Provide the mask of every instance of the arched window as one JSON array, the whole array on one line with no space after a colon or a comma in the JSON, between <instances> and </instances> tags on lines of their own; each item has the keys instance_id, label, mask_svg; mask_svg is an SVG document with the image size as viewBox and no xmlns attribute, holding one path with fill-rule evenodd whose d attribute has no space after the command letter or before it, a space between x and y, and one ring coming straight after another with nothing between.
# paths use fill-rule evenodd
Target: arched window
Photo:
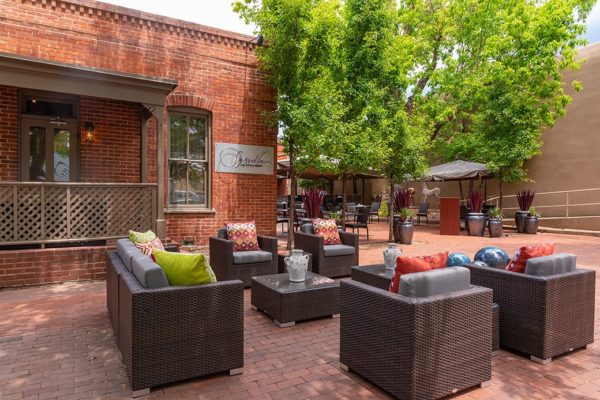
<instances>
[{"instance_id":1,"label":"arched window","mask_svg":"<svg viewBox=\"0 0 600 400\"><path fill-rule=\"evenodd\" d=\"M169 126L168 183L169 192L168 196L169 208L174 209L210 209L210 148L211 116L209 112L200 109L190 108L169 108Z\"/></svg>"}]
</instances>

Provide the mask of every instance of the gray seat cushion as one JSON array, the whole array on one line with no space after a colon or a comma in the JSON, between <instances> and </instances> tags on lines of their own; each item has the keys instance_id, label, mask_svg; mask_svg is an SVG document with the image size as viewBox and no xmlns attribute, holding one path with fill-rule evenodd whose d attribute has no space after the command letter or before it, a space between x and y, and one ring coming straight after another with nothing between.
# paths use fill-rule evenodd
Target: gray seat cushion
<instances>
[{"instance_id":1,"label":"gray seat cushion","mask_svg":"<svg viewBox=\"0 0 600 400\"><path fill-rule=\"evenodd\" d=\"M226 228L221 228L218 230L217 237L223 239L228 239L227 230Z\"/></svg>"},{"instance_id":2,"label":"gray seat cushion","mask_svg":"<svg viewBox=\"0 0 600 400\"><path fill-rule=\"evenodd\" d=\"M470 289L470 271L464 267L454 267L450 268L445 268L422 272L407 274L401 276L399 294L409 297L424 297L462 290Z\"/></svg>"},{"instance_id":3,"label":"gray seat cushion","mask_svg":"<svg viewBox=\"0 0 600 400\"><path fill-rule=\"evenodd\" d=\"M575 271L576 267L576 255L565 253L560 253L554 255L532 258L527 261L524 273L528 275L542 276L546 276Z\"/></svg>"},{"instance_id":4,"label":"gray seat cushion","mask_svg":"<svg viewBox=\"0 0 600 400\"><path fill-rule=\"evenodd\" d=\"M301 226L301 230L303 233L310 234L314 234L314 228L312 224L313 223L306 223L302 225Z\"/></svg>"},{"instance_id":5,"label":"gray seat cushion","mask_svg":"<svg viewBox=\"0 0 600 400\"><path fill-rule=\"evenodd\" d=\"M149 289L168 287L169 285L166 275L161 267L150 259L148 256L141 254L141 255L134 257L132 261L132 273L138 280L143 287Z\"/></svg>"},{"instance_id":6,"label":"gray seat cushion","mask_svg":"<svg viewBox=\"0 0 600 400\"><path fill-rule=\"evenodd\" d=\"M352 246L345 245L341 244L334 245L327 245L323 246L324 257L331 257L340 256L353 255L356 253L356 249Z\"/></svg>"},{"instance_id":7,"label":"gray seat cushion","mask_svg":"<svg viewBox=\"0 0 600 400\"><path fill-rule=\"evenodd\" d=\"M116 243L117 252L129 272L133 271L132 270L132 258L142 255L141 251L135 246L135 244L128 239L119 239Z\"/></svg>"},{"instance_id":8,"label":"gray seat cushion","mask_svg":"<svg viewBox=\"0 0 600 400\"><path fill-rule=\"evenodd\" d=\"M233 252L233 264L244 264L264 262L268 262L272 261L273 253L261 250L255 251L241 251Z\"/></svg>"}]
</instances>

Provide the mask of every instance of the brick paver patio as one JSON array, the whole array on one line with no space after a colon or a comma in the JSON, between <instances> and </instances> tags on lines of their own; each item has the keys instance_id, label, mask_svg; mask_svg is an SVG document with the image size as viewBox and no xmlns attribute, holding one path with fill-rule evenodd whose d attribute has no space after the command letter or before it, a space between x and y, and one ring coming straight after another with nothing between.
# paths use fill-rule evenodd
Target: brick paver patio
<instances>
[{"instance_id":1,"label":"brick paver patio","mask_svg":"<svg viewBox=\"0 0 600 400\"><path fill-rule=\"evenodd\" d=\"M105 304L105 282L84 282L0 291L0 399L100 398L104 399L129 398L129 387L109 325ZM238 376L217 375L153 389L148 398L250 399L385 399L390 397L356 375L343 372L338 367L339 319L323 319L300 323L290 328L276 328L268 317L250 309L250 290L246 289L244 298L245 314L245 372ZM457 399L600 399L600 348L580 351L556 359L547 366L538 365L519 355L502 350L493 360L493 381L491 386L458 394ZM417 255L443 250L461 251L471 255L484 245L497 245L511 252L524 243L551 241L556 243L557 250L577 253L580 266L597 269L600 252L600 238L551 234L541 234L536 237L512 234L500 239L438 236L434 227L420 227L411 246L402 246L406 254ZM361 264L382 262L381 252L387 237L386 224L372 224L372 240L361 247ZM600 319L597 312L596 333Z\"/></svg>"}]
</instances>

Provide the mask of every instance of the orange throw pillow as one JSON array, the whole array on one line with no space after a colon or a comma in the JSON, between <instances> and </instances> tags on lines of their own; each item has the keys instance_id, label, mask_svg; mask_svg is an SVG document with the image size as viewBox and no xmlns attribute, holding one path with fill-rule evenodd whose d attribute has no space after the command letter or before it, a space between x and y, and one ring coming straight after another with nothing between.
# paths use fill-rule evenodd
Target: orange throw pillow
<instances>
[{"instance_id":1,"label":"orange throw pillow","mask_svg":"<svg viewBox=\"0 0 600 400\"><path fill-rule=\"evenodd\" d=\"M506 268L507 271L515 272L520 273L524 273L526 265L528 259L532 258L552 255L554 251L554 243L548 243L546 244L539 244L526 246L522 246L515 254L515 255Z\"/></svg>"},{"instance_id":2,"label":"orange throw pillow","mask_svg":"<svg viewBox=\"0 0 600 400\"><path fill-rule=\"evenodd\" d=\"M329 245L340 244L342 243L340 238L338 229L335 220L331 219L319 219L317 218L312 221L315 236L316 235L324 237L324 245Z\"/></svg>"},{"instance_id":3,"label":"orange throw pillow","mask_svg":"<svg viewBox=\"0 0 600 400\"><path fill-rule=\"evenodd\" d=\"M260 250L258 242L255 221L251 221L246 223L228 223L226 226L228 240L233 241L233 252L242 251L253 251Z\"/></svg>"},{"instance_id":4,"label":"orange throw pillow","mask_svg":"<svg viewBox=\"0 0 600 400\"><path fill-rule=\"evenodd\" d=\"M444 252L428 256L411 257L403 256L396 257L396 266L394 275L390 283L389 292L398 293L400 279L401 275L419 272L423 272L435 269L445 268L448 256L448 252Z\"/></svg>"}]
</instances>

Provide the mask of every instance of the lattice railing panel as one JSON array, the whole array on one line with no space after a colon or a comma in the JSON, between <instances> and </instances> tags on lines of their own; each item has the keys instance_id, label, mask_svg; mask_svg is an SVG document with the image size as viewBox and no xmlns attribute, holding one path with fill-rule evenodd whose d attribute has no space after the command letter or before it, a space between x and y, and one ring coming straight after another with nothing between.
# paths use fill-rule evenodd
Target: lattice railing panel
<instances>
[{"instance_id":1,"label":"lattice railing panel","mask_svg":"<svg viewBox=\"0 0 600 400\"><path fill-rule=\"evenodd\" d=\"M11 187L0 187L0 242L5 242L14 241L14 226L15 228L14 219L15 215L14 211L15 207L14 198L14 189Z\"/></svg>"},{"instance_id":2,"label":"lattice railing panel","mask_svg":"<svg viewBox=\"0 0 600 400\"><path fill-rule=\"evenodd\" d=\"M65 184L0 183L0 243L18 243L58 241L89 240L125 236L129 229L141 230L152 229L153 225L156 187L147 185Z\"/></svg>"},{"instance_id":3,"label":"lattice railing panel","mask_svg":"<svg viewBox=\"0 0 600 400\"><path fill-rule=\"evenodd\" d=\"M42 236L42 220L41 215L42 209L41 196L41 192L40 188L32 187L18 187L17 210L17 233L16 241L39 240Z\"/></svg>"}]
</instances>

